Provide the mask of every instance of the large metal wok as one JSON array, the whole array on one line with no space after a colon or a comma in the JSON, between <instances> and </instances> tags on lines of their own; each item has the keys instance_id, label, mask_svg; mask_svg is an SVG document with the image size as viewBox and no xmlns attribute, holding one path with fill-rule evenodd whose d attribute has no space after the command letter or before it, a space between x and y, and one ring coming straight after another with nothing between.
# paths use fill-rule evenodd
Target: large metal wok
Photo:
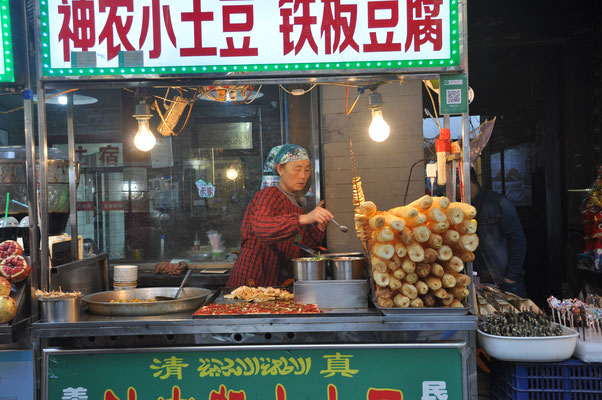
<instances>
[{"instance_id":1,"label":"large metal wok","mask_svg":"<svg viewBox=\"0 0 602 400\"><path fill-rule=\"evenodd\" d=\"M142 288L138 289L109 291L94 293L83 297L82 300L87 303L89 311L94 314L109 316L141 316L188 312L195 310L204 304L207 300L212 291L208 289L202 288L187 287L182 289L182 293L177 300L157 301L134 303L111 303L111 300L121 300L137 298L141 300L154 300L156 296L163 296L174 297L178 289L177 287L156 287L152 288Z\"/></svg>"}]
</instances>

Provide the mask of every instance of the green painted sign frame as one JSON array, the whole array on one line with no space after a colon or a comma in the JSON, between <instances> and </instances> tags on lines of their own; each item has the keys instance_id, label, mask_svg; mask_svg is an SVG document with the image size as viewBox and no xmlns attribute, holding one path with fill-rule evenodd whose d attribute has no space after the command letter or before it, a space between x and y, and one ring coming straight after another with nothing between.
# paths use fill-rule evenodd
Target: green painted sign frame
<instances>
[{"instance_id":1,"label":"green painted sign frame","mask_svg":"<svg viewBox=\"0 0 602 400\"><path fill-rule=\"evenodd\" d=\"M0 0L0 35L1 39L0 54L0 83L11 83L15 82L14 69L14 56L13 52L12 29L10 11L9 0Z\"/></svg>"},{"instance_id":2,"label":"green painted sign frame","mask_svg":"<svg viewBox=\"0 0 602 400\"><path fill-rule=\"evenodd\" d=\"M168 75L182 75L186 76L205 75L229 75L233 73L264 76L285 75L300 75L310 73L345 74L352 72L377 73L408 71L412 73L462 70L462 62L462 9L460 0L443 0L449 3L449 15L444 16L449 19L449 57L442 59L411 59L356 61L353 57L336 61L308 62L229 64L222 59L216 64L209 63L189 65L179 64L155 66L144 66L137 62L129 66L97 67L86 62L79 64L77 54L73 57L74 61L70 67L57 67L52 65L53 53L61 51L55 45L51 45L50 25L55 24L61 25L61 21L50 20L49 3L57 0L39 0L41 32L37 32L41 39L42 51L42 79L79 77L111 79L117 77L130 79L141 78L156 78ZM120 61L124 59L124 54L119 54ZM141 51L131 51L136 54Z\"/></svg>"},{"instance_id":3,"label":"green painted sign frame","mask_svg":"<svg viewBox=\"0 0 602 400\"><path fill-rule=\"evenodd\" d=\"M372 345L272 346L255 346L135 349L75 350L45 350L43 370L43 399L92 400L225 400L266 399L342 400L346 399L395 400L411 399L432 400L463 399L463 364L462 343L419 345L407 344Z\"/></svg>"}]
</instances>

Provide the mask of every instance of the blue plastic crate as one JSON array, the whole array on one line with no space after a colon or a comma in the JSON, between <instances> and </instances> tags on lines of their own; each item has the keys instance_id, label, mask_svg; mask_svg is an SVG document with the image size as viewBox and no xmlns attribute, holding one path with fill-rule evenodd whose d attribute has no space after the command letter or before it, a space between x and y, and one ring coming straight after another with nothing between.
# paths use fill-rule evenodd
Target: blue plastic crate
<instances>
[{"instance_id":1,"label":"blue plastic crate","mask_svg":"<svg viewBox=\"0 0 602 400\"><path fill-rule=\"evenodd\" d=\"M602 400L602 364L588 364L576 359L570 359L562 362L552 363L537 363L505 362L492 359L491 368L491 400Z\"/></svg>"}]
</instances>

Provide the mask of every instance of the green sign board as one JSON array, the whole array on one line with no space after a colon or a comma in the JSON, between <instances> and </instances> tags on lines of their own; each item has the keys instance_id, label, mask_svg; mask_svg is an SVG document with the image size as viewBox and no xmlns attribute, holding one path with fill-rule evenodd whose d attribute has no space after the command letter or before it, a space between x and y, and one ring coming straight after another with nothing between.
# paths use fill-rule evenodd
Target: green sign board
<instances>
[{"instance_id":1,"label":"green sign board","mask_svg":"<svg viewBox=\"0 0 602 400\"><path fill-rule=\"evenodd\" d=\"M43 78L86 77L119 77L129 79L146 76L211 74L296 75L311 73L341 74L353 71L371 72L426 71L431 72L461 69L462 14L464 9L460 0L416 1L383 1L345 0L344 4L332 1L305 1L302 8L297 0L242 0L235 4L230 1L210 0L174 0L170 1L140 0L126 2L95 0L38 0L40 7L40 33Z\"/></svg>"},{"instance_id":2,"label":"green sign board","mask_svg":"<svg viewBox=\"0 0 602 400\"><path fill-rule=\"evenodd\" d=\"M372 347L366 346L344 347L291 347L198 349L146 349L140 352L117 350L95 353L47 351L45 364L46 398L68 400L230 400L263 399L344 400L348 399L393 400L413 399L426 400L463 399L461 350L451 345L447 347Z\"/></svg>"},{"instance_id":3,"label":"green sign board","mask_svg":"<svg viewBox=\"0 0 602 400\"><path fill-rule=\"evenodd\" d=\"M440 114L462 114L468 112L468 83L467 74L459 74L455 75L440 75Z\"/></svg>"},{"instance_id":4,"label":"green sign board","mask_svg":"<svg viewBox=\"0 0 602 400\"><path fill-rule=\"evenodd\" d=\"M14 68L11 24L9 0L0 0L0 38L1 36L0 45L0 82L14 82Z\"/></svg>"}]
</instances>

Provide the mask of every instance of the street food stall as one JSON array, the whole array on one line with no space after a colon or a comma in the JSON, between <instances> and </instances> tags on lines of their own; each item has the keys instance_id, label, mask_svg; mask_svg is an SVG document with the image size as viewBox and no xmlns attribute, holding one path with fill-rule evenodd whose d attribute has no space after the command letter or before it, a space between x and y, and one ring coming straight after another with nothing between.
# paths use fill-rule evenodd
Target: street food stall
<instances>
[{"instance_id":1,"label":"street food stall","mask_svg":"<svg viewBox=\"0 0 602 400\"><path fill-rule=\"evenodd\" d=\"M321 274L336 279L305 279L299 274L290 288L223 288L229 265L237 254L238 231L244 210L255 191L274 184L278 177L263 170L269 148L294 141L310 149L314 176L305 196L308 205L317 205L330 189L322 174L325 158L321 125L330 105L320 100L328 90L359 90L346 115L369 94L370 138L380 142L397 131L388 127L380 93L395 85L388 103L395 105L406 90L421 91L422 80L440 79L452 86L447 93L441 85L449 112L467 117L466 1L400 3L391 1L255 2L249 0L220 1L139 1L107 4L100 1L40 0L35 2L38 79L39 209L40 231L39 285L35 286L41 311L30 333L38 365L38 391L42 399L104 398L243 399L249 397L351 398L358 391L369 399L476 398L475 327L470 261L452 260L456 247L464 252L474 250L473 236L464 245L448 246L435 240L441 271L432 268L424 259L428 249L406 251L410 259L401 270L413 277L430 280L418 293L409 277L387 277L399 281L387 294L376 275L385 259L401 268L401 242L395 246L384 227L423 227L420 243L428 243L427 231L446 233L444 209L462 209L443 197L425 197L422 183L412 198L395 200L399 215L360 185L364 169L358 144L345 160L354 166L353 178L335 183L347 187L347 207L351 209L352 227L344 238L366 256L358 275ZM71 259L57 262L49 239L49 147L65 150L69 161L69 223L64 230ZM458 153L464 166L460 175L462 200L469 199L467 122ZM400 110L400 116L422 120L422 94L407 96L417 107ZM53 111L45 100L49 95L65 95L65 110ZM174 281L192 269L192 281L180 291ZM335 268L341 257L306 259ZM170 279L155 276L141 284L149 265ZM408 296L391 297L401 279ZM458 216L457 226L474 218L471 210ZM449 169L443 144L441 171ZM417 296L434 293L424 305ZM373 185L385 187L391 183L382 179ZM401 160L402 167L408 168L414 160ZM448 271L445 292L440 279ZM396 217L378 214L388 208ZM346 147L351 137L341 133Z\"/></svg>"}]
</instances>

